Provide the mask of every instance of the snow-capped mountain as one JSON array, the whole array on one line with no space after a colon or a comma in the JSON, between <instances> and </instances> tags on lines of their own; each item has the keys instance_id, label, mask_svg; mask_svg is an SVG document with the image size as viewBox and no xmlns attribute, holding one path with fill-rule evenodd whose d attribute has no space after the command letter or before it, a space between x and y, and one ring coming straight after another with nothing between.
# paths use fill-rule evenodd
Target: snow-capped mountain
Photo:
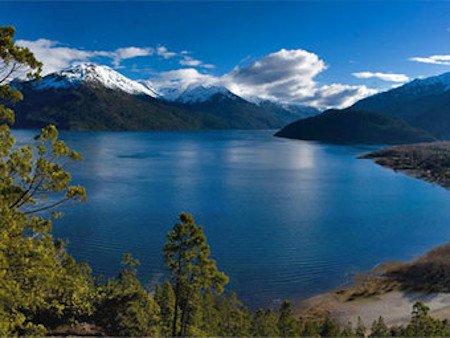
<instances>
[{"instance_id":1,"label":"snow-capped mountain","mask_svg":"<svg viewBox=\"0 0 450 338\"><path fill-rule=\"evenodd\" d=\"M450 71L439 75L420 79L416 79L404 85L402 89L407 89L412 91L417 90L422 91L426 89L428 90L441 91L446 91L450 90Z\"/></svg>"},{"instance_id":2,"label":"snow-capped mountain","mask_svg":"<svg viewBox=\"0 0 450 338\"><path fill-rule=\"evenodd\" d=\"M134 95L147 95L153 97L158 97L157 93L149 85L145 85L136 81L131 80L118 72L107 66L90 63L83 63L73 67L45 76L41 81L35 82L35 88L39 90L50 89L54 89L71 88L75 87L81 83L103 86L110 89L119 90Z\"/></svg>"},{"instance_id":3,"label":"snow-capped mountain","mask_svg":"<svg viewBox=\"0 0 450 338\"><path fill-rule=\"evenodd\" d=\"M187 104L192 104L205 102L209 100L216 95L222 95L231 99L239 97L232 93L226 88L222 86L191 86L185 89L173 88L160 88L161 97L168 101L170 101Z\"/></svg>"},{"instance_id":4,"label":"snow-capped mountain","mask_svg":"<svg viewBox=\"0 0 450 338\"><path fill-rule=\"evenodd\" d=\"M298 115L262 108L235 95L225 88L216 86L202 86L190 87L184 90L154 89L151 81L135 81L128 78L107 66L101 66L89 63L80 65L45 76L42 80L14 81L13 85L24 94L25 99L14 106L16 114L16 127L27 128L39 128L49 123L55 124L62 129L89 130L173 130L204 129L271 129L280 127L298 118Z\"/></svg>"},{"instance_id":5,"label":"snow-capped mountain","mask_svg":"<svg viewBox=\"0 0 450 338\"><path fill-rule=\"evenodd\" d=\"M261 107L268 109L277 109L282 110L289 113L303 115L301 116L307 117L316 115L320 113L318 109L310 106L306 106L298 103L292 102L288 102L276 101L265 99L259 99L256 104Z\"/></svg>"},{"instance_id":6,"label":"snow-capped mountain","mask_svg":"<svg viewBox=\"0 0 450 338\"><path fill-rule=\"evenodd\" d=\"M436 76L414 80L399 87L368 97L357 102L348 109L361 110L368 112L380 113L386 115L402 119L410 124L414 127L424 129L430 132L438 138L450 138L450 72Z\"/></svg>"}]
</instances>

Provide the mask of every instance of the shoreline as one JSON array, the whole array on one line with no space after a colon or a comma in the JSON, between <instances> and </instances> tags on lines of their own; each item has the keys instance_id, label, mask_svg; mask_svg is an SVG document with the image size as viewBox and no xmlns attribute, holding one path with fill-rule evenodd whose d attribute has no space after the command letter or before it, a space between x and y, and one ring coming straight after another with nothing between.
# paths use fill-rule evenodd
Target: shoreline
<instances>
[{"instance_id":1,"label":"shoreline","mask_svg":"<svg viewBox=\"0 0 450 338\"><path fill-rule=\"evenodd\" d=\"M372 270L365 274L355 277L355 281L349 285L344 285L329 291L304 299L298 299L293 302L295 311L298 316L305 318L313 318L329 316L335 319L343 326L350 321L355 324L360 316L366 326L370 326L372 322L382 316L388 326L407 324L410 319L412 307L416 301L422 301L430 307L430 314L439 319L450 319L450 284L448 289L445 285L450 279L450 243L430 249L426 254L406 262L381 262ZM436 184L446 189L450 189L450 142L434 142L408 145L392 146L361 155L360 159L371 159L377 164L389 169L432 184ZM448 276L444 271L449 271Z\"/></svg>"},{"instance_id":2,"label":"shoreline","mask_svg":"<svg viewBox=\"0 0 450 338\"><path fill-rule=\"evenodd\" d=\"M369 159L381 166L406 175L432 184L436 184L450 190L450 141L439 141L435 142L392 146L361 155L357 158L364 159Z\"/></svg>"}]
</instances>

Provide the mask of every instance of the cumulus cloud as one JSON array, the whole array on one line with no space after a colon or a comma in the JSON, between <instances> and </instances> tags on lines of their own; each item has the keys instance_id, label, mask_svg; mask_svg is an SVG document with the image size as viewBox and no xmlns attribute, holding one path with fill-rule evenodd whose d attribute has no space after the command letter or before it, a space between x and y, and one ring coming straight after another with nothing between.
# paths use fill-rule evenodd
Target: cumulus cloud
<instances>
[{"instance_id":1,"label":"cumulus cloud","mask_svg":"<svg viewBox=\"0 0 450 338\"><path fill-rule=\"evenodd\" d=\"M364 72L358 72L351 74L354 76L361 79L366 79L375 78L384 81L401 83L409 81L409 77L404 74L387 73L377 72L372 72L366 71Z\"/></svg>"},{"instance_id":2,"label":"cumulus cloud","mask_svg":"<svg viewBox=\"0 0 450 338\"><path fill-rule=\"evenodd\" d=\"M268 99L291 100L301 96L309 96L313 94L316 87L314 77L327 68L326 64L315 54L301 49L291 50L281 49L280 51L269 54L245 66L237 67L223 77L224 82L227 83L230 89L239 95L245 95L256 96Z\"/></svg>"},{"instance_id":3,"label":"cumulus cloud","mask_svg":"<svg viewBox=\"0 0 450 338\"><path fill-rule=\"evenodd\" d=\"M216 85L224 86L234 93L245 98L256 97L285 102L293 102L323 108L335 107L339 108L347 106L362 98L377 92L364 86L352 86L340 84L320 85L315 81L315 77L327 68L326 63L315 54L301 49L293 50L282 50L269 54L244 66L236 67L230 72L220 76L203 73L192 67L200 64L192 61L191 68L174 70L157 74L152 79L152 84L162 92L181 91L191 86L201 85L205 86Z\"/></svg>"},{"instance_id":4,"label":"cumulus cloud","mask_svg":"<svg viewBox=\"0 0 450 338\"><path fill-rule=\"evenodd\" d=\"M421 63L431 64L442 65L450 65L450 55L431 55L433 56L423 57L413 57L408 60Z\"/></svg>"}]
</instances>

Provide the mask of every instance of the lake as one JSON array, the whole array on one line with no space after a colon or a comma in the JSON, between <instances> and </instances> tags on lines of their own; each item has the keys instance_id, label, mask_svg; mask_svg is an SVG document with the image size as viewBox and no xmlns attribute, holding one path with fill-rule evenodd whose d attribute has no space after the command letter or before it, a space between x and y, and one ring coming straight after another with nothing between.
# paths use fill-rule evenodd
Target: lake
<instances>
[{"instance_id":1,"label":"lake","mask_svg":"<svg viewBox=\"0 0 450 338\"><path fill-rule=\"evenodd\" d=\"M275 305L283 299L305 298L349 282L355 273L365 271L386 260L409 259L450 240L450 191L383 168L368 160L356 159L357 155L374 148L338 146L275 138L272 131L209 131L205 132L103 132L93 133L63 132L62 138L85 157L84 161L71 167L75 182L85 186L88 193L88 202L64 207L65 217L57 221L54 228L55 236L69 241L69 250L77 259L88 262L96 272L111 276L119 271L121 254L129 252L141 261L139 276L150 288L165 276L161 250L167 234L181 211L191 213L203 227L218 265L232 279L229 288L252 307ZM20 130L15 132L20 142L29 141L35 132Z\"/></svg>"}]
</instances>

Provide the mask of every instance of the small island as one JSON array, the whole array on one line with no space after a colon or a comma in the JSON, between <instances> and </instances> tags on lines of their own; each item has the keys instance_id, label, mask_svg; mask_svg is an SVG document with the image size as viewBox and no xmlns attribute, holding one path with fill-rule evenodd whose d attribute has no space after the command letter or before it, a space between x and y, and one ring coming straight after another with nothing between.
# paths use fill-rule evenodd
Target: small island
<instances>
[{"instance_id":1,"label":"small island","mask_svg":"<svg viewBox=\"0 0 450 338\"><path fill-rule=\"evenodd\" d=\"M373 159L378 164L391 169L402 172L408 175L428 181L442 186L446 188L450 188L450 141L439 141L441 142L423 143L394 146L375 151L361 156L360 158L367 159Z\"/></svg>"}]
</instances>

